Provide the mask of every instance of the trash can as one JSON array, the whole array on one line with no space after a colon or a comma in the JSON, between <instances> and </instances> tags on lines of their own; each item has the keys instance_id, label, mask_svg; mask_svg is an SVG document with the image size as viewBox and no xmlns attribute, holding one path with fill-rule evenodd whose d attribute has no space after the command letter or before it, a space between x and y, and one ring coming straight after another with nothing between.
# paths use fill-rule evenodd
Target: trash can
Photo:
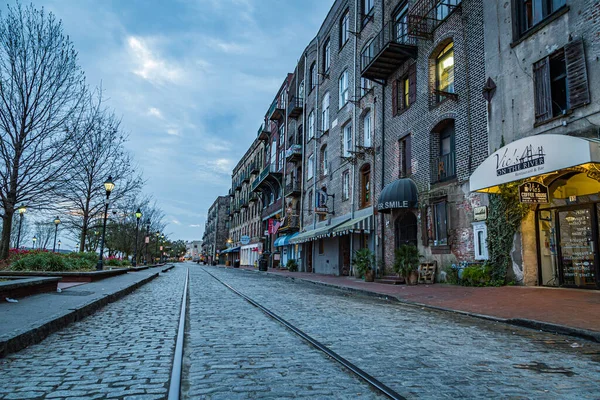
<instances>
[{"instance_id":1,"label":"trash can","mask_svg":"<svg viewBox=\"0 0 600 400\"><path fill-rule=\"evenodd\" d=\"M212 266L216 266L217 265L217 261L215 260L212 261Z\"/></svg>"},{"instance_id":2,"label":"trash can","mask_svg":"<svg viewBox=\"0 0 600 400\"><path fill-rule=\"evenodd\" d=\"M240 261L241 260L238 259L234 260L234 262L233 267L235 268L239 268L240 266Z\"/></svg>"},{"instance_id":3,"label":"trash can","mask_svg":"<svg viewBox=\"0 0 600 400\"><path fill-rule=\"evenodd\" d=\"M260 259L258 263L258 267L259 271L268 271L268 260L264 257Z\"/></svg>"}]
</instances>

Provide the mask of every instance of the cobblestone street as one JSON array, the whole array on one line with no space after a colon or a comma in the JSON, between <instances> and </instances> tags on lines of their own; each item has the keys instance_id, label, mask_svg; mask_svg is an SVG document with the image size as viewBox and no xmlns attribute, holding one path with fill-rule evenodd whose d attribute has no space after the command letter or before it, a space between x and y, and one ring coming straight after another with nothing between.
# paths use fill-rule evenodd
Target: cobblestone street
<instances>
[{"instance_id":1,"label":"cobblestone street","mask_svg":"<svg viewBox=\"0 0 600 400\"><path fill-rule=\"evenodd\" d=\"M235 270L208 268L210 272L306 332L407 398L513 398L598 399L600 380L600 346L590 342L465 317L404 306L366 297L362 297L310 284ZM278 341L271 336L270 342Z\"/></svg>"},{"instance_id":2,"label":"cobblestone street","mask_svg":"<svg viewBox=\"0 0 600 400\"><path fill-rule=\"evenodd\" d=\"M0 399L22 399L45 398L53 399L78 398L85 399L116 398L157 399L165 398L169 381L186 268L179 267L159 277L122 299L105 307L93 315L50 336L42 342L0 360ZM86 289L82 287L65 290L62 294L77 295L78 291Z\"/></svg>"}]
</instances>

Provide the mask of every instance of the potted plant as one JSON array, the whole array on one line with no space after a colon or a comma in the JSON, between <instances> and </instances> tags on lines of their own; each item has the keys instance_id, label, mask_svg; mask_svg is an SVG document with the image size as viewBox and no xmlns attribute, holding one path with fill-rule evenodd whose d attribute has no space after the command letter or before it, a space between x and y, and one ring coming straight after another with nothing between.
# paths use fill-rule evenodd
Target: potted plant
<instances>
[{"instance_id":1,"label":"potted plant","mask_svg":"<svg viewBox=\"0 0 600 400\"><path fill-rule=\"evenodd\" d=\"M295 259L289 259L286 264L286 267L289 272L297 272L298 270L298 265Z\"/></svg>"},{"instance_id":2,"label":"potted plant","mask_svg":"<svg viewBox=\"0 0 600 400\"><path fill-rule=\"evenodd\" d=\"M403 276L407 283L413 285L417 283L418 279L418 273L419 259L422 257L419 253L417 247L413 245L404 244L395 250L394 270L400 275Z\"/></svg>"},{"instance_id":3,"label":"potted plant","mask_svg":"<svg viewBox=\"0 0 600 400\"><path fill-rule=\"evenodd\" d=\"M357 273L357 277L364 277L366 282L374 282L374 272L372 268L374 261L374 254L367 248L357 250L354 254L354 257L352 261L354 267Z\"/></svg>"}]
</instances>

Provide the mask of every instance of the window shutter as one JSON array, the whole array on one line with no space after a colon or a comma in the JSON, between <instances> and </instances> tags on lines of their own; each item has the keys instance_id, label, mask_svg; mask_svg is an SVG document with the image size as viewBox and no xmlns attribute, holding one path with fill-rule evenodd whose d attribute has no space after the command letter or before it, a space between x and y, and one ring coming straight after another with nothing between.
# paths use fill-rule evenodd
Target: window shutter
<instances>
[{"instance_id":1,"label":"window shutter","mask_svg":"<svg viewBox=\"0 0 600 400\"><path fill-rule=\"evenodd\" d=\"M398 82L399 81L395 80L392 83L392 115L395 117L397 115L398 107L398 97L397 99L398 91Z\"/></svg>"},{"instance_id":2,"label":"window shutter","mask_svg":"<svg viewBox=\"0 0 600 400\"><path fill-rule=\"evenodd\" d=\"M535 99L535 122L537 123L542 122L552 117L552 105L550 85L549 62L549 58L547 57L534 64L534 77Z\"/></svg>"},{"instance_id":3,"label":"window shutter","mask_svg":"<svg viewBox=\"0 0 600 400\"><path fill-rule=\"evenodd\" d=\"M412 174L412 151L411 134L409 134L406 138L404 144L406 148L405 155L406 153L406 175L409 176Z\"/></svg>"},{"instance_id":4,"label":"window shutter","mask_svg":"<svg viewBox=\"0 0 600 400\"><path fill-rule=\"evenodd\" d=\"M590 95L589 91L585 55L584 46L582 38L565 45L565 57L567 73L569 96L569 108L576 108L590 103Z\"/></svg>"},{"instance_id":5,"label":"window shutter","mask_svg":"<svg viewBox=\"0 0 600 400\"><path fill-rule=\"evenodd\" d=\"M410 105L414 104L416 101L416 93L417 95L416 86L417 82L416 81L416 63L413 63L409 68L409 101Z\"/></svg>"}]
</instances>

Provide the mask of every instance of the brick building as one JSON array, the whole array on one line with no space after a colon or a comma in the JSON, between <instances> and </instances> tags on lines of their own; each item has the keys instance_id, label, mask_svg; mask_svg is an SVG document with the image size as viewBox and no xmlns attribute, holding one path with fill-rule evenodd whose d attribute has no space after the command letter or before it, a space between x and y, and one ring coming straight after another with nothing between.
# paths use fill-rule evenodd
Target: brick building
<instances>
[{"instance_id":1,"label":"brick building","mask_svg":"<svg viewBox=\"0 0 600 400\"><path fill-rule=\"evenodd\" d=\"M598 229L600 178L598 167L600 124L600 0L557 0L548 2L533 2L526 7L526 2L484 2L485 43L486 47L485 61L490 97L488 116L490 155L471 176L471 190L497 193L500 184L519 185L523 188L534 188L544 195L539 204L534 205L515 236L512 255L512 274L515 280L530 285L539 285L599 288Z\"/></svg>"},{"instance_id":2,"label":"brick building","mask_svg":"<svg viewBox=\"0 0 600 400\"><path fill-rule=\"evenodd\" d=\"M230 218L229 231L230 247L225 252L230 263L239 258L241 265L253 265L262 251L262 198L251 190L251 183L263 168L264 163L265 147L262 141L256 138L233 170L232 179L232 186L229 192L230 200Z\"/></svg>"},{"instance_id":3,"label":"brick building","mask_svg":"<svg viewBox=\"0 0 600 400\"><path fill-rule=\"evenodd\" d=\"M205 228L204 235L202 241L202 253L206 256L206 260L210 263L214 261L218 261L220 252L225 249L228 236L229 204L229 196L219 196L209 208Z\"/></svg>"}]
</instances>

